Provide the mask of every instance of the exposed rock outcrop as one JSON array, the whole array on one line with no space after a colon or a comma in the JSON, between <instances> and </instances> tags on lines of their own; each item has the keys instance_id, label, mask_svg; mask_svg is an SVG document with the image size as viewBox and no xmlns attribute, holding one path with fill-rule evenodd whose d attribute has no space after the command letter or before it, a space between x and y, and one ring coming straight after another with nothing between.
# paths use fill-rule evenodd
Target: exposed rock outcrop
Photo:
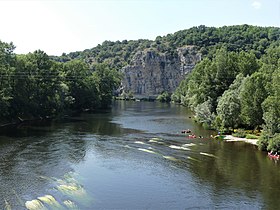
<instances>
[{"instance_id":1,"label":"exposed rock outcrop","mask_svg":"<svg viewBox=\"0 0 280 210\"><path fill-rule=\"evenodd\" d=\"M124 67L122 71L124 74L124 78L122 82L122 91L126 93L130 92L136 97L154 97L160 94L164 91L171 93L177 88L179 84L185 77L185 75L191 72L197 62L201 61L201 55L194 46L186 46L177 49L176 53L172 55L165 53L161 53L154 51L156 50L147 49L143 51L138 51L134 56L132 60L130 65Z\"/></svg>"}]
</instances>

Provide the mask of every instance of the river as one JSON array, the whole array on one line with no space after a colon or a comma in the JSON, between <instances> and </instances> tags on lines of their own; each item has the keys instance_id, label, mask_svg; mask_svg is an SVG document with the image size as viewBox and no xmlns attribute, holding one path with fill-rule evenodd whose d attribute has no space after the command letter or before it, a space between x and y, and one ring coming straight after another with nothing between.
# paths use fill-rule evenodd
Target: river
<instances>
[{"instance_id":1,"label":"river","mask_svg":"<svg viewBox=\"0 0 280 210\"><path fill-rule=\"evenodd\" d=\"M222 209L273 209L277 208L280 192L280 171L279 164L271 160L262 152L252 145L240 142L226 142L210 139L211 132L205 130L200 126L193 122L192 113L184 107L175 105L151 102L135 102L115 101L111 110L96 114L84 114L67 122L53 122L48 125L22 127L4 134L0 135L0 208L22 209L40 207L40 209L197 209ZM180 134L182 129L191 129L193 133L204 138L187 138L187 134Z\"/></svg>"}]
</instances>

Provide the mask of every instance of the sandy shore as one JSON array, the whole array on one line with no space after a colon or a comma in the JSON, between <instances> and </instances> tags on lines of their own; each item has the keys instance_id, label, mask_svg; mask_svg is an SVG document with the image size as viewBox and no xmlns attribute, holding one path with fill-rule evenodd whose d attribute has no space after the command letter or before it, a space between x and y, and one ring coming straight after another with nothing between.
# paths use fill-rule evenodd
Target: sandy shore
<instances>
[{"instance_id":1,"label":"sandy shore","mask_svg":"<svg viewBox=\"0 0 280 210\"><path fill-rule=\"evenodd\" d=\"M259 140L255 139L251 139L241 138L235 137L231 135L226 135L226 138L225 136L224 140L229 142L236 141L241 141L255 145L257 145L257 141Z\"/></svg>"}]
</instances>

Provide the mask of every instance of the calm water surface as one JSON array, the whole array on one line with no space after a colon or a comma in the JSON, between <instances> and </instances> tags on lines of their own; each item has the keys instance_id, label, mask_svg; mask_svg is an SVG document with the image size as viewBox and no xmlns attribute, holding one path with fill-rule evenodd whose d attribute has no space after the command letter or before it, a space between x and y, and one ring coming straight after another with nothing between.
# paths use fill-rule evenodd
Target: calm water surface
<instances>
[{"instance_id":1,"label":"calm water surface","mask_svg":"<svg viewBox=\"0 0 280 210\"><path fill-rule=\"evenodd\" d=\"M262 152L258 151L255 146L242 143L230 143L210 139L210 132L193 123L191 117L192 113L182 107L174 105L146 102L122 102L114 102L112 110L99 114L88 114L75 118L74 122L60 123L53 123L47 126L21 128L0 136L0 209L10 208L15 209L77 209L228 209L274 209L278 207L280 179L280 171L279 164L271 160ZM190 128L198 137L200 134L204 138L190 139L179 131Z\"/></svg>"}]
</instances>

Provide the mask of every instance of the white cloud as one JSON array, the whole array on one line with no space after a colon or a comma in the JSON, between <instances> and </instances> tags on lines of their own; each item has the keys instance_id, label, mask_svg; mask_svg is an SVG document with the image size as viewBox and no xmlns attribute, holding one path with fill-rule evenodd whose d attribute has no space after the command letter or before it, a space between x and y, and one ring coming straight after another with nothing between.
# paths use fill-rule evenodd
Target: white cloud
<instances>
[{"instance_id":1,"label":"white cloud","mask_svg":"<svg viewBox=\"0 0 280 210\"><path fill-rule=\"evenodd\" d=\"M255 1L252 3L252 7L255 9L260 9L261 7L261 2L257 1Z\"/></svg>"}]
</instances>

